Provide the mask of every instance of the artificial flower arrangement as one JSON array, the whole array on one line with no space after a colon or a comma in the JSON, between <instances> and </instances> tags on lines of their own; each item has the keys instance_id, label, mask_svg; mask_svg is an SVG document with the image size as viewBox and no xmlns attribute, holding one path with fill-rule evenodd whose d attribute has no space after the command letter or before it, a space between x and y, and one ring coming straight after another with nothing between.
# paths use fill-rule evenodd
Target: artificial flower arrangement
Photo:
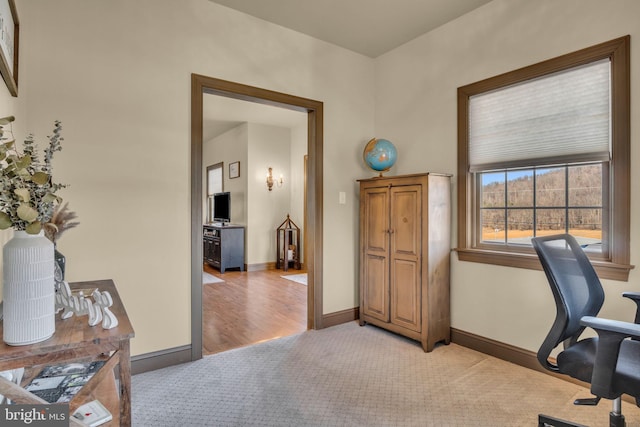
<instances>
[{"instance_id":1,"label":"artificial flower arrangement","mask_svg":"<svg viewBox=\"0 0 640 427\"><path fill-rule=\"evenodd\" d=\"M77 214L75 212L68 210L68 202L63 205L61 204L56 205L51 218L43 227L45 236L55 245L64 231L76 227L80 223L72 220L77 219Z\"/></svg>"},{"instance_id":2,"label":"artificial flower arrangement","mask_svg":"<svg viewBox=\"0 0 640 427\"><path fill-rule=\"evenodd\" d=\"M62 199L55 193L67 185L52 182L52 160L54 152L61 150L61 143L63 139L60 135L62 128L60 121L55 121L53 135L48 136L49 145L44 151L44 159L40 160L36 143L32 134L28 135L23 144L22 154L17 150L11 129L9 131L11 137L5 137L5 127L9 126L16 119L12 116L0 118L0 230L11 228L15 230L23 230L30 234L38 234L52 217L56 206Z\"/></svg>"}]
</instances>

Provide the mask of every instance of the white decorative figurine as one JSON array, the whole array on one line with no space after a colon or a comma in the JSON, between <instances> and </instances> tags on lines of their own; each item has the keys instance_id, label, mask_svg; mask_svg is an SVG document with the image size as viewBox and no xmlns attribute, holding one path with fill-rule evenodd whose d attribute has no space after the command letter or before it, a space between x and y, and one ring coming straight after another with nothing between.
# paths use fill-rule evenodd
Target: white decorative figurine
<instances>
[{"instance_id":1,"label":"white decorative figurine","mask_svg":"<svg viewBox=\"0 0 640 427\"><path fill-rule=\"evenodd\" d=\"M102 324L103 329L110 329L115 327L118 325L118 321L116 317L109 309L113 304L113 299L108 291L100 292L99 290L95 290L92 295L97 304L102 310L103 317Z\"/></svg>"},{"instance_id":2,"label":"white decorative figurine","mask_svg":"<svg viewBox=\"0 0 640 427\"><path fill-rule=\"evenodd\" d=\"M61 315L61 319L67 319L73 316L76 311L75 306L70 288L68 282L64 281L56 281L55 285L56 291L55 297L56 307L56 312L64 310Z\"/></svg>"},{"instance_id":3,"label":"white decorative figurine","mask_svg":"<svg viewBox=\"0 0 640 427\"><path fill-rule=\"evenodd\" d=\"M88 311L89 318L88 322L89 326L96 326L101 322L103 318L102 311L98 303L91 300L92 299L87 298L83 300L84 302L87 313Z\"/></svg>"},{"instance_id":4,"label":"white decorative figurine","mask_svg":"<svg viewBox=\"0 0 640 427\"><path fill-rule=\"evenodd\" d=\"M56 281L55 285L56 289L55 301L56 305L56 313L62 310L61 319L67 319L71 317L75 314L77 316L88 315L88 325L95 326L101 323L104 329L110 329L118 326L118 321L116 317L109 309L113 304L112 298L108 291L101 292L96 288L90 296L85 296L84 291L80 290L75 295L71 291L68 282L64 281Z\"/></svg>"}]
</instances>

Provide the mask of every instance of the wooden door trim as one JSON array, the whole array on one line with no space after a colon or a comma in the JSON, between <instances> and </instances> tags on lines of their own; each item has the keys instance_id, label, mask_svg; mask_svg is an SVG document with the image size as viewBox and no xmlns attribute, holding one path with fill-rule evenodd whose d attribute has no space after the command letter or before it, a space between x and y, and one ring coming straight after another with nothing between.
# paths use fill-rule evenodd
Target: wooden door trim
<instances>
[{"instance_id":1,"label":"wooden door trim","mask_svg":"<svg viewBox=\"0 0 640 427\"><path fill-rule=\"evenodd\" d=\"M307 312L308 316L307 325L309 329L321 329L323 309L322 298L322 288L323 246L322 242L323 222L323 103L318 101L192 73L191 78L191 272L191 358L195 360L202 358L202 270L202 181L203 117L203 94L212 94L299 111L306 112L308 117L308 176L305 190L307 193L305 221L307 225L305 232L311 242L305 242L305 262L308 274Z\"/></svg>"}]
</instances>

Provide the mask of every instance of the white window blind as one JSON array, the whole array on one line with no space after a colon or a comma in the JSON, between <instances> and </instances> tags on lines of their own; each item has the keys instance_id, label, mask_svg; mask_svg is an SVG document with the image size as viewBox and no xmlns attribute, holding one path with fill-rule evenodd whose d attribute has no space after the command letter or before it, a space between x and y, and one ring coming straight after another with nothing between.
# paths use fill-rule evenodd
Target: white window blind
<instances>
[{"instance_id":1,"label":"white window blind","mask_svg":"<svg viewBox=\"0 0 640 427\"><path fill-rule=\"evenodd\" d=\"M470 97L469 102L469 165L472 172L491 169L546 165L564 162L610 160L610 62L609 58L578 67Z\"/></svg>"}]
</instances>

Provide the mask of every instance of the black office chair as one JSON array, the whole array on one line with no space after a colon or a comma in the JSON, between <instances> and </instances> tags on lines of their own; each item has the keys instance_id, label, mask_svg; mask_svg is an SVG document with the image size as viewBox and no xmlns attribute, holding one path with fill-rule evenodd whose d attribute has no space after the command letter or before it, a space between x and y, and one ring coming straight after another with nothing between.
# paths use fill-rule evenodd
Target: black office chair
<instances>
[{"instance_id":1,"label":"black office chair","mask_svg":"<svg viewBox=\"0 0 640 427\"><path fill-rule=\"evenodd\" d=\"M621 412L621 395L626 394L636 398L636 404L640 405L640 293L626 292L622 294L636 302L637 309L634 323L603 319L596 317L604 301L604 292L597 274L581 247L570 234L532 238L532 242L545 272L555 300L557 312L555 320L537 355L539 362L550 371L566 375L591 384L591 392L596 398L578 399L573 403L596 405L601 398L613 400L613 408L610 414L610 427L625 427L625 419ZM539 427L552 426L557 427L580 426L576 424L539 414ZM599 337L579 339L586 327L594 329ZM555 363L549 359L550 354L562 342L565 349L559 353Z\"/></svg>"}]
</instances>

